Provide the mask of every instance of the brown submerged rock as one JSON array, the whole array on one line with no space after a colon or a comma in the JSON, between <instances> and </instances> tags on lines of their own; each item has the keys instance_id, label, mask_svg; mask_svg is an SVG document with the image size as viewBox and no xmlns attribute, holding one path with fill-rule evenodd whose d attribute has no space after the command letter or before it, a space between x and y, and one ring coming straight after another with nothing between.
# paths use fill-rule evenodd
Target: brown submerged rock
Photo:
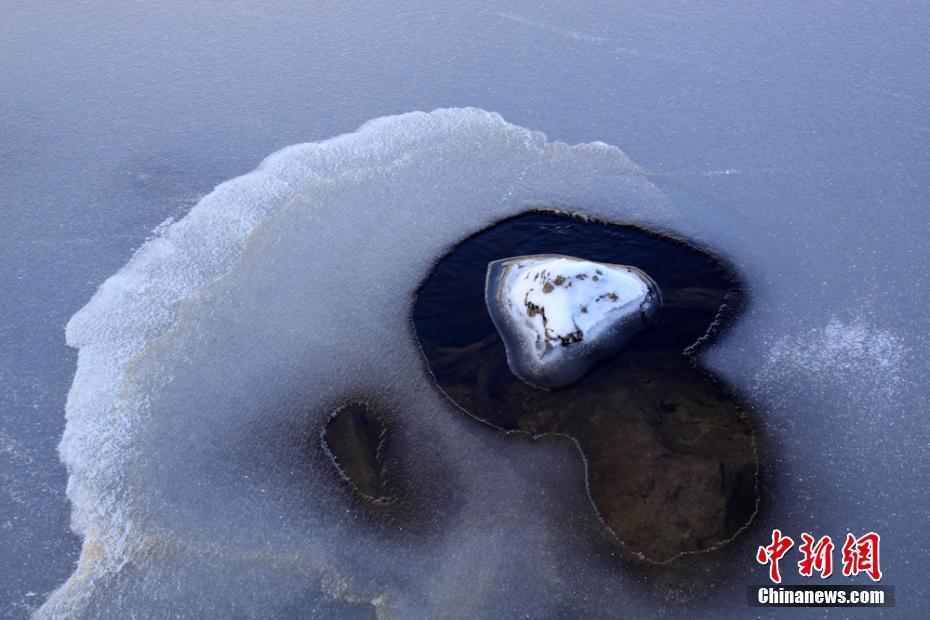
<instances>
[{"instance_id":1,"label":"brown submerged rock","mask_svg":"<svg viewBox=\"0 0 930 620\"><path fill-rule=\"evenodd\" d=\"M607 365L596 367L581 385L555 392L541 392L519 381L510 381L506 359L495 337L462 350L436 351L431 360L443 378L442 387L449 397L470 414L497 427L536 435L559 434L575 437L587 461L589 493L601 519L628 552L653 562L667 562L682 554L708 550L727 542L752 520L759 499L756 487L757 459L753 428L736 400L712 378L694 366L679 349L628 350Z\"/></svg>"},{"instance_id":2,"label":"brown submerged rock","mask_svg":"<svg viewBox=\"0 0 930 620\"><path fill-rule=\"evenodd\" d=\"M467 414L498 429L535 435L571 436L585 457L587 490L598 515L628 558L664 564L688 554L720 548L753 521L759 501L757 438L736 394L695 365L701 350L738 315L745 289L738 274L724 259L696 246L633 226L597 223L559 215L530 212L490 227L466 239L437 264L418 292L413 318L421 349L439 388ZM618 354L603 358L578 381L559 390L541 390L520 380L508 367L506 347L484 305L487 279L482 267L503 257L548 254L585 256L602 263L634 265L646 272L662 293L662 312L655 325L635 335Z\"/></svg>"}]
</instances>

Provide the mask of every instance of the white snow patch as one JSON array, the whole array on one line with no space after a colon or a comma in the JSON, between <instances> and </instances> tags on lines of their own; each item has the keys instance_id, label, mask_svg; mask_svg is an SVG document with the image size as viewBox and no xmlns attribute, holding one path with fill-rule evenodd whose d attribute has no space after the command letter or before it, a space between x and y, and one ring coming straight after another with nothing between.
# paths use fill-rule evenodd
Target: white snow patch
<instances>
[{"instance_id":1,"label":"white snow patch","mask_svg":"<svg viewBox=\"0 0 930 620\"><path fill-rule=\"evenodd\" d=\"M508 363L515 375L534 385L545 388L563 387L579 379L599 360L618 351L637 333L654 323L661 306L661 296L655 283L644 272L632 266L601 263L560 255L532 255L494 261L489 265L486 289L486 304L506 346Z\"/></svg>"},{"instance_id":2,"label":"white snow patch","mask_svg":"<svg viewBox=\"0 0 930 620\"><path fill-rule=\"evenodd\" d=\"M625 266L608 265L564 257L543 259L529 259L516 265L508 274L503 284L509 311L533 346L537 359L541 359L554 350L553 346L582 337L587 340L595 340L608 324L636 313L650 291L648 285L638 273Z\"/></svg>"}]
</instances>

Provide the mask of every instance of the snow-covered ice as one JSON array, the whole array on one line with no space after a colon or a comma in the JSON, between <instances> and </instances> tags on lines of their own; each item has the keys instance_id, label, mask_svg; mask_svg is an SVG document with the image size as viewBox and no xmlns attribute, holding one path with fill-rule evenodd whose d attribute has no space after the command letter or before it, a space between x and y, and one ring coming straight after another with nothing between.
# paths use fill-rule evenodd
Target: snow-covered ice
<instances>
[{"instance_id":1,"label":"snow-covered ice","mask_svg":"<svg viewBox=\"0 0 930 620\"><path fill-rule=\"evenodd\" d=\"M559 388L577 381L599 360L618 351L636 334L654 324L661 307L661 296L657 285L647 274L633 266L600 263L563 255L534 255L497 260L488 265L485 302L505 344L509 366L518 377L538 387Z\"/></svg>"}]
</instances>

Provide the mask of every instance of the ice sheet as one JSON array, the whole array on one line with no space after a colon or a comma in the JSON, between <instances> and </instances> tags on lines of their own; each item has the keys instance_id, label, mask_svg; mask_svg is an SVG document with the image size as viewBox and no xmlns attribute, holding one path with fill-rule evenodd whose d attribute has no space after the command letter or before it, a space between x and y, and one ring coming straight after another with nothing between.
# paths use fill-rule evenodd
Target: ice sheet
<instances>
[{"instance_id":1,"label":"ice sheet","mask_svg":"<svg viewBox=\"0 0 930 620\"><path fill-rule=\"evenodd\" d=\"M735 223L722 233L713 207L669 198L620 149L601 143L568 146L478 109L447 109L375 119L353 134L285 149L266 159L257 171L221 185L183 218L144 245L68 324L68 343L81 351L60 452L69 469L74 526L85 538L79 567L38 613L47 618L67 610L79 616L125 615L141 608L175 614L200 609L257 617L295 612L393 617L521 615L692 615L696 606L711 613L716 599L743 601L745 584L757 582L751 534L718 552L690 557L663 573L618 562L584 494L582 463L568 441L507 438L462 416L432 385L409 325L413 293L435 259L469 233L529 208L549 208L664 230L730 251L752 280L762 271ZM802 414L783 412L775 397L795 380L800 394L811 368L831 381L902 374L907 357L891 332L828 327L814 332L828 350L760 322L756 313L710 354L708 362L733 381L755 381L761 421L774 437L768 461L769 507L760 527L814 527L801 510L805 484L784 481L816 473L781 455L812 458L782 427ZM362 399L375 400L384 411L394 457L393 474L403 480L408 496L393 512L373 511L358 501L319 448L318 433L335 407ZM840 520L827 501L814 522L833 531L848 527L892 528L892 521L868 522L866 512L850 507ZM832 451L833 466L864 485L877 484L849 452ZM768 360L755 377L740 378L744 359ZM847 351L857 362L841 371ZM862 421L878 411L859 411Z\"/></svg>"}]
</instances>

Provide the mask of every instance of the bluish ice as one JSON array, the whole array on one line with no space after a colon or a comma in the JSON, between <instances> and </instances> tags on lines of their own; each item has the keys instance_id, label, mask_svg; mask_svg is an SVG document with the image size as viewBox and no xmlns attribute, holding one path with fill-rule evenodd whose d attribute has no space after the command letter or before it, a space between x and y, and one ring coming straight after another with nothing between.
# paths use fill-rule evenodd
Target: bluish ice
<instances>
[{"instance_id":1,"label":"bluish ice","mask_svg":"<svg viewBox=\"0 0 930 620\"><path fill-rule=\"evenodd\" d=\"M872 3L851 11L825 5L602 3L552 5L518 2L501 6L452 3L288 7L263 4L66 5L7 4L0 11L0 231L0 356L0 594L9 617L61 612L118 617L145 609L193 615L437 615L596 613L615 616L775 616L745 605L745 586L765 580L753 554L774 528L842 538L847 531L882 533L883 583L896 586L898 602L886 617L919 617L928 611L928 394L930 133L925 104L930 72L927 7L908 3ZM413 288L453 242L505 215L542 205L654 226L721 251L741 269L751 288L749 310L703 360L750 397L766 450L762 513L756 526L709 566L719 573L710 596L694 585L659 589L633 567L595 554L597 525L578 482L582 464L569 446L498 437L454 412L429 383L405 322ZM408 535L387 531L352 509L342 487L285 440L331 410L330 401L370 390L398 413L397 442L409 448L408 474L422 492L424 524ZM351 278L374 284L371 295L394 303L365 308L333 292Z\"/></svg>"}]
</instances>

